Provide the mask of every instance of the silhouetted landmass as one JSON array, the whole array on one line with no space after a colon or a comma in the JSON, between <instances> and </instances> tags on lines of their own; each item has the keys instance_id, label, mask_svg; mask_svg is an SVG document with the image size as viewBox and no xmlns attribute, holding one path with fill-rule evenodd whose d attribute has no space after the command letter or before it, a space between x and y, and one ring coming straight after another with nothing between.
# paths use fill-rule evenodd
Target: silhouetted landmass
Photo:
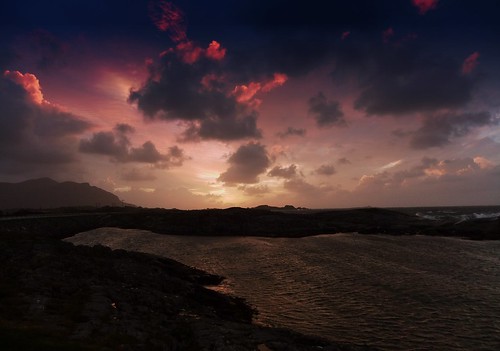
<instances>
[{"instance_id":1,"label":"silhouetted landmass","mask_svg":"<svg viewBox=\"0 0 500 351\"><path fill-rule=\"evenodd\" d=\"M115 227L127 229L143 229L162 234L210 236L257 236L280 237L300 237L313 235L355 232L362 234L414 235L450 236L481 240L500 240L500 219L475 219L461 222L445 220L441 221L434 221L399 211L375 208L361 208L357 209L318 211L312 210L290 211L235 208L223 209L191 210L187 211L172 209L150 209L127 207L108 208L85 210L79 209L79 213L56 212L27 216L0 218L0 226L7 232L22 232L26 235L41 237L64 238L80 232L101 227Z\"/></svg>"},{"instance_id":2,"label":"silhouetted landmass","mask_svg":"<svg viewBox=\"0 0 500 351\"><path fill-rule=\"evenodd\" d=\"M41 178L17 183L0 183L0 209L45 209L65 207L79 207L88 206L92 207L113 206L122 206L123 202L115 195L99 188L86 183L64 182L57 182L49 178Z\"/></svg>"}]
</instances>

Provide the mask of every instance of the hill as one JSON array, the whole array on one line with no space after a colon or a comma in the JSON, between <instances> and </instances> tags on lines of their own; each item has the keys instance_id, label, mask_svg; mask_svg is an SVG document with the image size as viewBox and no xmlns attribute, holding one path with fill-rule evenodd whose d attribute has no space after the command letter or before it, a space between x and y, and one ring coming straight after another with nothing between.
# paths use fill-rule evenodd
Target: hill
<instances>
[{"instance_id":1,"label":"hill","mask_svg":"<svg viewBox=\"0 0 500 351\"><path fill-rule=\"evenodd\" d=\"M41 178L17 183L0 183L0 209L48 209L64 207L81 207L124 206L123 202L115 195L97 187L92 186L88 183L64 182L58 182L48 178Z\"/></svg>"}]
</instances>

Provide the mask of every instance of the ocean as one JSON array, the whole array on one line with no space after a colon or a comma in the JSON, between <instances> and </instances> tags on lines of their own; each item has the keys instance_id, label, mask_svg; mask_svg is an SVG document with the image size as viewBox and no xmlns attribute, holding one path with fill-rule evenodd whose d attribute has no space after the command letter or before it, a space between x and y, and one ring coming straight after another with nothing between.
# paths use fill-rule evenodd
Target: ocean
<instances>
[{"instance_id":1,"label":"ocean","mask_svg":"<svg viewBox=\"0 0 500 351\"><path fill-rule=\"evenodd\" d=\"M290 328L303 333L320 336L339 342L370 345L386 350L500 350L500 241L473 241L442 237L342 234L311 236L298 239L249 237L202 237L161 235L145 231L102 228L76 235L64 240L79 244L91 245L102 244L110 247L151 253L172 258L188 265L227 277L223 284L214 289L243 297L260 312L254 321L265 325Z\"/></svg>"}]
</instances>

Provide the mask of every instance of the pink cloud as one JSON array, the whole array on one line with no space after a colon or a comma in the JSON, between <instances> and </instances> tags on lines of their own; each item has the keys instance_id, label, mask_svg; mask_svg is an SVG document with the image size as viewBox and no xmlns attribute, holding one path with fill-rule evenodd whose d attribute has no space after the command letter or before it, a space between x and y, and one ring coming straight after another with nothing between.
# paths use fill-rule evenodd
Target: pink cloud
<instances>
[{"instance_id":1,"label":"pink cloud","mask_svg":"<svg viewBox=\"0 0 500 351\"><path fill-rule=\"evenodd\" d=\"M221 60L225 57L226 51L226 49L221 47L220 43L216 42L218 41L213 40L209 45L205 52L205 54L209 59L216 60Z\"/></svg>"},{"instance_id":2,"label":"pink cloud","mask_svg":"<svg viewBox=\"0 0 500 351\"><path fill-rule=\"evenodd\" d=\"M474 52L469 56L465 59L462 65L462 73L465 74L470 74L474 70L478 63L478 60L480 56L479 52Z\"/></svg>"},{"instance_id":3,"label":"pink cloud","mask_svg":"<svg viewBox=\"0 0 500 351\"><path fill-rule=\"evenodd\" d=\"M162 31L168 31L171 38L174 42L179 42L183 41L187 39L186 30L184 23L184 17L182 11L176 6L173 3L165 1L158 1L157 3L153 3L150 7L150 14L153 21L157 28Z\"/></svg>"},{"instance_id":4,"label":"pink cloud","mask_svg":"<svg viewBox=\"0 0 500 351\"><path fill-rule=\"evenodd\" d=\"M238 85L234 87L233 93L236 97L236 100L241 103L242 102L248 102L253 99L256 94L261 90L261 84L257 82L251 82L247 85Z\"/></svg>"},{"instance_id":5,"label":"pink cloud","mask_svg":"<svg viewBox=\"0 0 500 351\"><path fill-rule=\"evenodd\" d=\"M390 27L388 28L382 32L382 36L383 40L384 43L388 43L390 39L394 36L395 33L392 27Z\"/></svg>"},{"instance_id":6,"label":"pink cloud","mask_svg":"<svg viewBox=\"0 0 500 351\"><path fill-rule=\"evenodd\" d=\"M288 75L281 73L274 73L273 78L266 81L258 82L251 82L247 85L237 85L233 90L232 94L235 95L238 102L251 102L255 95L259 93L260 91L264 92L268 92L278 87L283 85L288 79Z\"/></svg>"},{"instance_id":7,"label":"pink cloud","mask_svg":"<svg viewBox=\"0 0 500 351\"><path fill-rule=\"evenodd\" d=\"M200 58L203 53L203 49L197 46L191 41L186 41L178 44L176 48L177 53L181 56L183 62L184 62L188 64L192 64L196 62Z\"/></svg>"},{"instance_id":8,"label":"pink cloud","mask_svg":"<svg viewBox=\"0 0 500 351\"><path fill-rule=\"evenodd\" d=\"M170 48L160 53L160 57L163 57L168 54L174 52L178 54L183 62L188 64L192 64L196 62L204 56L209 59L216 60L218 61L223 59L226 53L226 49L221 47L220 43L214 40L209 45L207 49L203 49L192 41L187 39L182 41L177 44L175 48Z\"/></svg>"},{"instance_id":9,"label":"pink cloud","mask_svg":"<svg viewBox=\"0 0 500 351\"><path fill-rule=\"evenodd\" d=\"M439 0L412 0L413 5L419 9L419 13L423 15L424 14L433 9L436 8L438 1Z\"/></svg>"},{"instance_id":10,"label":"pink cloud","mask_svg":"<svg viewBox=\"0 0 500 351\"><path fill-rule=\"evenodd\" d=\"M274 73L273 78L270 80L264 83L262 90L264 92L268 92L273 89L283 85L288 79L288 75L281 73Z\"/></svg>"},{"instance_id":11,"label":"pink cloud","mask_svg":"<svg viewBox=\"0 0 500 351\"><path fill-rule=\"evenodd\" d=\"M21 86L25 89L29 96L31 101L36 104L41 105L45 101L42 93L40 83L37 77L29 72L24 74L18 71L12 71L6 70L3 75L8 78L12 81Z\"/></svg>"},{"instance_id":12,"label":"pink cloud","mask_svg":"<svg viewBox=\"0 0 500 351\"><path fill-rule=\"evenodd\" d=\"M342 41L346 39L350 36L351 32L349 31L344 31L341 36L341 39Z\"/></svg>"}]
</instances>

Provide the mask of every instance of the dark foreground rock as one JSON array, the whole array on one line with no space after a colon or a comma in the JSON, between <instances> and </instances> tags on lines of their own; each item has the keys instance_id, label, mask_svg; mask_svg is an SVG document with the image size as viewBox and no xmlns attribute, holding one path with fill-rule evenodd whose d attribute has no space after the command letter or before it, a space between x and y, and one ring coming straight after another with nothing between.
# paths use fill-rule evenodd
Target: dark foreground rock
<instances>
[{"instance_id":1,"label":"dark foreground rock","mask_svg":"<svg viewBox=\"0 0 500 351\"><path fill-rule=\"evenodd\" d=\"M150 255L109 249L104 247L76 247L71 244L52 239L24 239L3 233L0 243L0 343L2 350L263 350L349 350L369 348L337 345L324 340L307 337L290 331L259 327L250 323L255 311L242 300L206 289L202 285L218 283L223 279L183 265L171 260Z\"/></svg>"}]
</instances>

